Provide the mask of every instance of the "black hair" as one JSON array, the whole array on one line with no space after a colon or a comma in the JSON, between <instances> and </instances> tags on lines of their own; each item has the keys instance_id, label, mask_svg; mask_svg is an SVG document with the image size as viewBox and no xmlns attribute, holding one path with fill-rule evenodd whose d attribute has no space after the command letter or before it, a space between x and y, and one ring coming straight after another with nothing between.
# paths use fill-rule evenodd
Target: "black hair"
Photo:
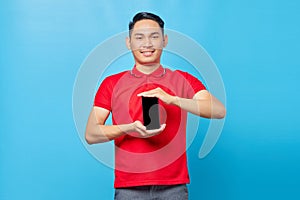
<instances>
[{"instance_id":1,"label":"black hair","mask_svg":"<svg viewBox=\"0 0 300 200\"><path fill-rule=\"evenodd\" d=\"M164 21L158 16L152 13L146 12L142 12L138 13L134 16L132 21L129 24L129 35L131 35L131 32L136 22L137 22L141 20L147 19L152 20L158 23L161 29L162 29L162 33L164 34Z\"/></svg>"}]
</instances>

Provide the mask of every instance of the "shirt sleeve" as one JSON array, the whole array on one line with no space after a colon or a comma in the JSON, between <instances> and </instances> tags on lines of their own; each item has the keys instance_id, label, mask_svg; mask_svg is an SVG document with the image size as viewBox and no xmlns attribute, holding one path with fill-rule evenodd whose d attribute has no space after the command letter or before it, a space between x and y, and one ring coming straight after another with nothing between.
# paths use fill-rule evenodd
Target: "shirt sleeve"
<instances>
[{"instance_id":1,"label":"shirt sleeve","mask_svg":"<svg viewBox=\"0 0 300 200\"><path fill-rule=\"evenodd\" d=\"M202 82L197 78L190 74L189 73L178 70L179 73L182 74L187 81L186 92L186 96L189 98L193 98L194 95L198 92L202 90L206 90L206 88Z\"/></svg>"},{"instance_id":2,"label":"shirt sleeve","mask_svg":"<svg viewBox=\"0 0 300 200\"><path fill-rule=\"evenodd\" d=\"M100 86L99 87L95 96L94 101L94 106L101 107L106 109L110 111L111 111L111 102L112 92L113 90L111 82L109 78L109 77L105 79L104 79Z\"/></svg>"}]
</instances>

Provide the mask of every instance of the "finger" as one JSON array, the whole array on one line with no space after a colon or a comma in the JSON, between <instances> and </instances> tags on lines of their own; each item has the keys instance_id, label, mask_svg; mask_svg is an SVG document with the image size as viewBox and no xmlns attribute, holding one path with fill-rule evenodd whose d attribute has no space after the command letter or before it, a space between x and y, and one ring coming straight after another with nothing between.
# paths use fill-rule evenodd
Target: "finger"
<instances>
[{"instance_id":1,"label":"finger","mask_svg":"<svg viewBox=\"0 0 300 200\"><path fill-rule=\"evenodd\" d=\"M151 92L144 92L137 95L138 96L146 96L153 95L153 93Z\"/></svg>"},{"instance_id":2,"label":"finger","mask_svg":"<svg viewBox=\"0 0 300 200\"><path fill-rule=\"evenodd\" d=\"M158 129L161 131L163 131L165 129L166 125L167 124L162 124L160 128Z\"/></svg>"},{"instance_id":3,"label":"finger","mask_svg":"<svg viewBox=\"0 0 300 200\"><path fill-rule=\"evenodd\" d=\"M145 94L140 96L144 97L158 97L158 95L154 94Z\"/></svg>"},{"instance_id":4,"label":"finger","mask_svg":"<svg viewBox=\"0 0 300 200\"><path fill-rule=\"evenodd\" d=\"M144 132L147 131L146 127L142 125L141 125L137 127L140 132Z\"/></svg>"},{"instance_id":5,"label":"finger","mask_svg":"<svg viewBox=\"0 0 300 200\"><path fill-rule=\"evenodd\" d=\"M161 132L165 129L166 125L167 124L162 124L160 128L151 130L147 130L147 134L156 134Z\"/></svg>"},{"instance_id":6,"label":"finger","mask_svg":"<svg viewBox=\"0 0 300 200\"><path fill-rule=\"evenodd\" d=\"M160 128L160 129L164 130L166 126L166 124L162 124Z\"/></svg>"}]
</instances>

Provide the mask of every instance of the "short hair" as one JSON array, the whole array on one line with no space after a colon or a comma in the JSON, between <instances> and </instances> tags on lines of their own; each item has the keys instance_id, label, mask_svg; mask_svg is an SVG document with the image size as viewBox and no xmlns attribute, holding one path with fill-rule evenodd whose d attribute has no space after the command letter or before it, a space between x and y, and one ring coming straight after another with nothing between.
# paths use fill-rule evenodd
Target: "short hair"
<instances>
[{"instance_id":1,"label":"short hair","mask_svg":"<svg viewBox=\"0 0 300 200\"><path fill-rule=\"evenodd\" d=\"M131 33L134 26L136 22L140 21L141 20L147 19L152 20L158 23L161 29L162 29L162 33L164 34L164 21L158 16L152 13L146 12L141 12L139 13L138 13L134 16L132 20L129 24L129 36L131 36Z\"/></svg>"}]
</instances>

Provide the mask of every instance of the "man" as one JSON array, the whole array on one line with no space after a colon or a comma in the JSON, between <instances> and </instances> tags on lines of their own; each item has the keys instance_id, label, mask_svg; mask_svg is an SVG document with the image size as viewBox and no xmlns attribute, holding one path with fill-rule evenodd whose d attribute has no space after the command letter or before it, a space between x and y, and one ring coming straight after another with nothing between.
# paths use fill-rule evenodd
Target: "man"
<instances>
[{"instance_id":1,"label":"man","mask_svg":"<svg viewBox=\"0 0 300 200\"><path fill-rule=\"evenodd\" d=\"M129 36L126 40L126 45L132 52L135 64L132 70L126 71L107 77L101 84L95 97L94 104L87 123L86 132L86 141L90 144L100 143L115 140L115 199L188 199L188 193L186 185L189 181L186 154L186 126L187 112L206 118L223 118L226 112L223 104L207 91L205 87L198 79L187 73L179 70L172 71L161 66L160 60L163 48L168 44L168 37L164 33L164 21L159 17L151 13L143 12L135 15L129 26ZM149 130L143 123L142 97L158 97L160 128ZM112 113L113 125L105 125L106 118Z\"/></svg>"}]
</instances>

